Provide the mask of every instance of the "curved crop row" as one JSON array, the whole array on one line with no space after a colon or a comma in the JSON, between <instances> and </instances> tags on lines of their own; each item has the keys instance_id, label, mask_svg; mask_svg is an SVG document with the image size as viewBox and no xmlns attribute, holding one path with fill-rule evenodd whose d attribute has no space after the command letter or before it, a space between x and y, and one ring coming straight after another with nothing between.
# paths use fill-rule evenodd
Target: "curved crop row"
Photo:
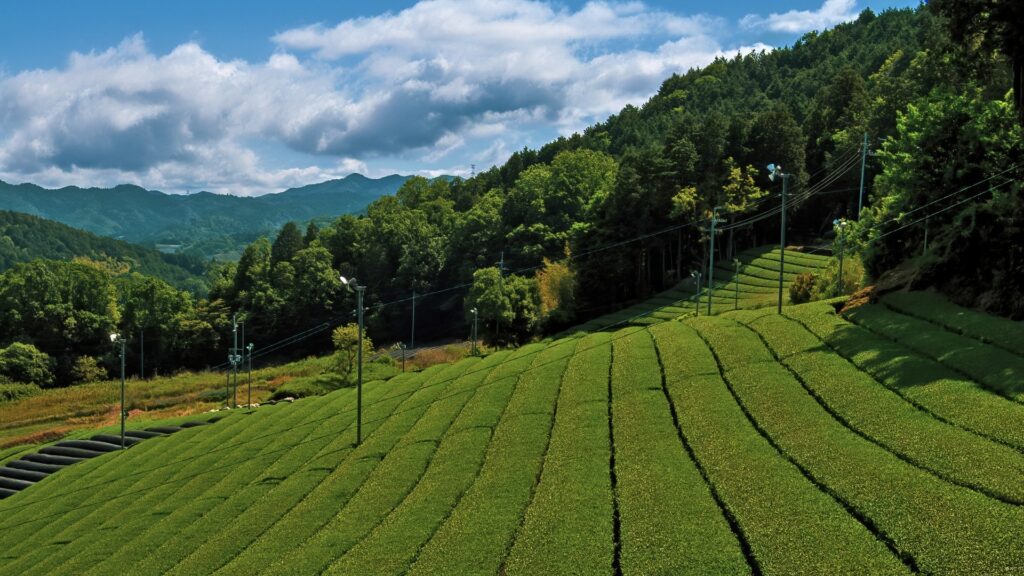
<instances>
[{"instance_id":1,"label":"curved crop row","mask_svg":"<svg viewBox=\"0 0 1024 576\"><path fill-rule=\"evenodd\" d=\"M766 574L861 574L903 574L905 569L874 536L845 511L838 503L821 491L762 437L746 418L722 380L716 360L693 329L680 323L667 323L652 329L664 363L666 383L683 434L720 498L740 529L759 571Z\"/></svg>"},{"instance_id":2,"label":"curved crop row","mask_svg":"<svg viewBox=\"0 0 1024 576\"><path fill-rule=\"evenodd\" d=\"M538 360L545 344L531 344L515 351L506 362L492 371L485 386L479 388L442 440L433 459L420 481L401 504L392 510L370 534L330 566L325 573L333 574L400 574L407 571L421 548L450 514L465 492L477 479L495 428L503 419L519 381Z\"/></svg>"},{"instance_id":3,"label":"curved crop row","mask_svg":"<svg viewBox=\"0 0 1024 576\"><path fill-rule=\"evenodd\" d=\"M611 456L607 408L608 396L607 382L611 358L610 333L596 333L582 339L566 370L549 448L544 461L539 483L503 569L508 575L612 574L615 544L613 529L614 506L609 466Z\"/></svg>"},{"instance_id":4,"label":"curved crop row","mask_svg":"<svg viewBox=\"0 0 1024 576\"><path fill-rule=\"evenodd\" d=\"M621 521L621 569L623 574L740 574L746 572L748 568L739 544L695 465L678 439L667 400L662 389L662 376L658 357L649 330L626 329L614 340L611 376L612 407L615 454L616 489Z\"/></svg>"},{"instance_id":5,"label":"curved crop row","mask_svg":"<svg viewBox=\"0 0 1024 576\"><path fill-rule=\"evenodd\" d=\"M805 470L877 527L878 534L890 541L892 546L924 571L937 574L1002 574L1024 564L1024 548L1019 546L1019 532L1024 523L1024 509L1003 503L963 487L953 485L900 459L842 425L817 403L784 367L775 362L756 334L735 322L720 318L693 321L719 358L727 381L748 413L773 441Z\"/></svg>"},{"instance_id":6,"label":"curved crop row","mask_svg":"<svg viewBox=\"0 0 1024 576\"><path fill-rule=\"evenodd\" d=\"M114 453L79 464L46 479L39 485L51 487L44 493L52 495L46 507L27 505L20 511L32 517L32 521L12 526L20 517L10 518L1 534L15 543L6 547L18 561L4 566L4 569L21 570L52 558L53 552L40 545L51 540L71 541L86 534L113 513L122 510L127 498L140 495L145 499L153 486L177 487L195 478L207 468L207 459L215 460L229 454L232 448L242 444L240 433L247 429L247 423L237 416L220 422L205 434L188 430L180 432L171 439L155 439L123 452ZM291 405L257 412L252 416L263 422L273 423L300 416L302 411ZM72 550L73 546L63 546L62 550ZM170 444L167 450L162 450L165 444ZM60 523L51 520L60 517Z\"/></svg>"},{"instance_id":7,"label":"curved crop row","mask_svg":"<svg viewBox=\"0 0 1024 576\"><path fill-rule=\"evenodd\" d=\"M1022 323L956 306L937 293L931 292L899 292L886 295L882 300L883 304L905 314L939 325L984 343L989 343L1024 357L1024 327Z\"/></svg>"},{"instance_id":8,"label":"curved crop row","mask_svg":"<svg viewBox=\"0 0 1024 576\"><path fill-rule=\"evenodd\" d=\"M338 508L333 502L331 509L336 514L319 529L285 554L261 569L271 573L319 573L337 557L357 544L413 490L428 467L442 439L479 388L494 372L489 370L507 360L509 353L499 352L486 358L461 378L451 384L444 397L433 403L427 411L392 449L366 462L371 471L367 476L359 466L350 471L355 477L354 493Z\"/></svg>"},{"instance_id":9,"label":"curved crop row","mask_svg":"<svg viewBox=\"0 0 1024 576\"><path fill-rule=\"evenodd\" d=\"M296 417L269 426L257 428L261 433L271 433L258 442L248 442L232 451L230 455L218 459L196 458L201 466L217 467L222 469L209 469L180 485L158 485L147 489L147 496L122 507L111 515L99 528L112 536L91 544L53 569L54 573L81 574L113 556L128 562L143 558L152 562L163 562L161 572L209 536L203 528L209 510L221 507L239 490L247 485L265 469L275 467L280 460L299 448L311 447L329 440L322 430L332 430L338 433L354 419L350 416L335 419L334 415L351 403L351 394L339 394L337 398L326 397L324 402L309 406L310 411L296 410ZM141 569L132 569L133 574L146 573ZM379 394L379 387L375 386L372 392ZM160 545L173 540L174 545ZM127 564L111 564L122 567Z\"/></svg>"},{"instance_id":10,"label":"curved crop row","mask_svg":"<svg viewBox=\"0 0 1024 576\"><path fill-rule=\"evenodd\" d=\"M450 516L423 548L411 568L409 574L497 574L534 490L548 445L563 374L578 344L574 338L555 342L539 354L534 365L523 374L501 421L496 428L478 479L455 508Z\"/></svg>"},{"instance_id":11,"label":"curved crop row","mask_svg":"<svg viewBox=\"0 0 1024 576\"><path fill-rule=\"evenodd\" d=\"M890 311L880 306L861 306L846 315L849 319L871 331L891 339L956 370L993 391L1015 400L1024 402L1024 358L997 347L985 345L974 339L936 328L928 322Z\"/></svg>"},{"instance_id":12,"label":"curved crop row","mask_svg":"<svg viewBox=\"0 0 1024 576\"><path fill-rule=\"evenodd\" d=\"M776 356L812 394L851 427L912 462L954 481L1017 504L1024 503L1024 485L1019 481L1024 475L1024 455L1013 449L941 421L918 409L829 349L825 348L819 339L793 320L774 314L759 314L741 313L738 318L759 334Z\"/></svg>"},{"instance_id":13,"label":"curved crop row","mask_svg":"<svg viewBox=\"0 0 1024 576\"><path fill-rule=\"evenodd\" d=\"M784 309L784 314L796 320L824 341L828 346L885 385L913 403L942 419L1000 442L1024 451L1024 406L989 392L937 362L920 356L903 346L874 334L837 316L830 305L822 302Z\"/></svg>"},{"instance_id":14,"label":"curved crop row","mask_svg":"<svg viewBox=\"0 0 1024 576\"><path fill-rule=\"evenodd\" d=\"M295 475L306 486L319 480L350 454L355 437L355 417L349 396L347 403L335 405L324 415L313 415L314 429L303 436L288 431L265 449L266 456L239 466L231 475L218 484L216 492L206 491L200 498L214 500L215 504L203 503L184 505L141 541L137 539L122 550L121 559L116 556L95 566L91 573L99 575L110 571L115 566L131 566L132 574L193 573L210 573L249 543L251 535L267 525L298 495L293 490L281 490L284 483ZM384 383L369 384L365 393L364 434L371 434L379 424L377 419L388 414L418 388L420 375L406 374Z\"/></svg>"},{"instance_id":15,"label":"curved crop row","mask_svg":"<svg viewBox=\"0 0 1024 576\"><path fill-rule=\"evenodd\" d=\"M480 369L481 360L469 358L452 365L440 365L426 369L420 377L421 387L382 422L378 417L379 426L333 470L316 470L324 465L321 459L312 460L300 473L288 478L262 503L236 521L240 531L249 523L256 525L258 534L246 534L241 538L249 541L246 547L232 557L223 558L225 565L217 573L228 574L251 574L275 562L308 539L330 521L360 487L388 452L425 416L436 403L441 402L468 372ZM196 558L202 558L209 553L201 552Z\"/></svg>"}]
</instances>

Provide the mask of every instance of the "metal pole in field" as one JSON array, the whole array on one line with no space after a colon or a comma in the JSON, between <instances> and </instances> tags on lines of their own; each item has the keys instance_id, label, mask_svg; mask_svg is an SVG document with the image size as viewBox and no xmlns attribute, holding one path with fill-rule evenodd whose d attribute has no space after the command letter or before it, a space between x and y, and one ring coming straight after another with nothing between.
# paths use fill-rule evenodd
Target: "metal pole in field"
<instances>
[{"instance_id":1,"label":"metal pole in field","mask_svg":"<svg viewBox=\"0 0 1024 576\"><path fill-rule=\"evenodd\" d=\"M233 407L237 408L237 363L238 341L238 328L237 313L233 317L233 342L231 360L232 374L234 382L234 394Z\"/></svg>"},{"instance_id":2,"label":"metal pole in field","mask_svg":"<svg viewBox=\"0 0 1024 576\"><path fill-rule=\"evenodd\" d=\"M415 337L416 315L416 299L417 295L415 290L413 290L412 299L411 330L409 348L415 348Z\"/></svg>"},{"instance_id":3,"label":"metal pole in field","mask_svg":"<svg viewBox=\"0 0 1024 576\"><path fill-rule=\"evenodd\" d=\"M928 247L929 225L929 220L930 216L925 216L925 227L924 236L923 249L922 254L927 253Z\"/></svg>"},{"instance_id":4,"label":"metal pole in field","mask_svg":"<svg viewBox=\"0 0 1024 576\"><path fill-rule=\"evenodd\" d=\"M843 277L844 241L844 233L846 225L845 219L838 219L833 222L837 230L837 241L839 250L838 259L837 293L837 295L842 295L844 282Z\"/></svg>"},{"instance_id":5,"label":"metal pole in field","mask_svg":"<svg viewBox=\"0 0 1024 576\"><path fill-rule=\"evenodd\" d=\"M782 172L782 167L773 163L768 165L769 179L773 182L778 178L782 179L781 211L780 234L780 256L779 273L778 296L778 313L782 314L783 297L786 233L786 215L787 187L788 181L790 174L786 174Z\"/></svg>"},{"instance_id":6,"label":"metal pole in field","mask_svg":"<svg viewBox=\"0 0 1024 576\"><path fill-rule=\"evenodd\" d=\"M857 215L858 221L863 207L863 202L865 178L865 169L868 150L868 134L866 131L863 136L862 153L862 157L859 192L859 198Z\"/></svg>"},{"instance_id":7,"label":"metal pole in field","mask_svg":"<svg viewBox=\"0 0 1024 576\"><path fill-rule=\"evenodd\" d=\"M364 321L363 298L365 286L356 286L357 295L358 317L358 339L357 360L358 364L357 373L357 436L356 445L361 444L361 426L362 404L363 357L363 343Z\"/></svg>"},{"instance_id":8,"label":"metal pole in field","mask_svg":"<svg viewBox=\"0 0 1024 576\"><path fill-rule=\"evenodd\" d=\"M476 307L473 307L470 312L473 314L473 320L471 332L471 336L472 344L471 353L476 356L477 350L477 333L478 311Z\"/></svg>"},{"instance_id":9,"label":"metal pole in field","mask_svg":"<svg viewBox=\"0 0 1024 576\"><path fill-rule=\"evenodd\" d=\"M403 374L406 370L406 345L400 342L399 347L401 351L402 367Z\"/></svg>"},{"instance_id":10,"label":"metal pole in field","mask_svg":"<svg viewBox=\"0 0 1024 576\"><path fill-rule=\"evenodd\" d=\"M711 236L710 241L710 253L708 275L708 289L709 293L707 310L707 314L711 316L712 308L713 284L714 261L715 255L715 246L716 226L718 222L718 218L717 214L721 207L713 207L710 232Z\"/></svg>"},{"instance_id":11,"label":"metal pole in field","mask_svg":"<svg viewBox=\"0 0 1024 576\"><path fill-rule=\"evenodd\" d=\"M701 272L697 271L692 271L691 275L696 281L696 293L697 301L695 311L697 318L699 315L701 304L701 289L702 285L701 278Z\"/></svg>"},{"instance_id":12,"label":"metal pole in field","mask_svg":"<svg viewBox=\"0 0 1024 576\"><path fill-rule=\"evenodd\" d=\"M247 347L248 357L248 387L247 402L247 406L250 411L252 407L251 396L252 372L252 355L254 347L253 343L249 343Z\"/></svg>"},{"instance_id":13,"label":"metal pole in field","mask_svg":"<svg viewBox=\"0 0 1024 576\"><path fill-rule=\"evenodd\" d=\"M140 326L140 370L139 379L145 379L144 368L144 328Z\"/></svg>"},{"instance_id":14,"label":"metal pole in field","mask_svg":"<svg viewBox=\"0 0 1024 576\"><path fill-rule=\"evenodd\" d=\"M734 309L738 311L739 289L739 284L738 279L741 261L738 258L733 260L735 268L735 272L733 281L735 290L735 298Z\"/></svg>"},{"instance_id":15,"label":"metal pole in field","mask_svg":"<svg viewBox=\"0 0 1024 576\"><path fill-rule=\"evenodd\" d=\"M120 412L120 424L121 450L125 449L125 423L126 413L125 408L126 398L125 363L125 358L126 354L124 338L118 337L120 341L121 347L120 353L121 367Z\"/></svg>"}]
</instances>

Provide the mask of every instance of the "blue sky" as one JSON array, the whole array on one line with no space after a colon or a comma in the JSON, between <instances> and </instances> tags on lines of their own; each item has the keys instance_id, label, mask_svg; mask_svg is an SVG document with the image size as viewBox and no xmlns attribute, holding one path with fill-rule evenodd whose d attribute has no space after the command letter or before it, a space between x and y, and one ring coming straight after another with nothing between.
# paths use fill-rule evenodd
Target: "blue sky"
<instances>
[{"instance_id":1,"label":"blue sky","mask_svg":"<svg viewBox=\"0 0 1024 576\"><path fill-rule=\"evenodd\" d=\"M99 3L41 0L0 3L0 179L49 186L134 184L170 192L204 190L244 195L261 194L359 172L375 177L391 173L462 174L503 162L512 151L581 129L631 103L642 104L668 75L706 64L716 56L787 45L807 31L826 28L854 17L861 10L918 5L906 0L805 0L748 2L666 1L545 2L537 0L443 0L363 2L296 0L286 3L116 0Z\"/></svg>"}]
</instances>

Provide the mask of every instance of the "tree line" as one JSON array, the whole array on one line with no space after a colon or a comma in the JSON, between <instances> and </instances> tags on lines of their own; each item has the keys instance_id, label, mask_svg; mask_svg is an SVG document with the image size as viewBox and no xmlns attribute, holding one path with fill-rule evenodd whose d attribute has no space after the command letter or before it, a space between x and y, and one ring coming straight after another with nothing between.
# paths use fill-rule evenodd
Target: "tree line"
<instances>
[{"instance_id":1,"label":"tree line","mask_svg":"<svg viewBox=\"0 0 1024 576\"><path fill-rule=\"evenodd\" d=\"M1012 2L992 1L974 7L991 15L986 29L963 15L963 2L937 2L915 9L863 12L856 21L806 35L789 48L718 59L706 67L670 77L643 107L629 106L601 123L533 150L518 150L506 163L465 179L408 179L396 194L380 197L361 215L345 215L322 227L289 223L274 236L248 244L237 263L213 264L209 274L210 295L199 299L152 278L112 273L92 263L38 262L17 265L0 277L1 342L28 342L54 358L66 382L77 356L104 357L108 329L144 336L154 371L219 363L226 353L232 314L243 312L248 333L260 346L320 325L352 322L354 298L338 281L339 273L365 284L368 330L377 343L468 335L475 309L483 335L500 342L522 341L669 288L707 261L708 220L715 208L727 224L778 206L779 183L770 181L764 166L773 161L790 174L790 192L796 196L827 175L833 184L791 207L790 231L795 241L829 241L835 218L861 219L850 227L848 245L859 250L875 278L894 268L911 270L912 284L945 287L959 301L1015 316L1024 316L1021 178L1021 132L1018 37L1021 21ZM739 249L778 241L776 217L728 231L715 244L719 262ZM1001 187L972 204L951 193L1005 169ZM330 331L322 331L289 349L299 354L329 350ZM866 210L858 216L861 144L868 134ZM410 326L416 304L416 334Z\"/></svg>"}]
</instances>

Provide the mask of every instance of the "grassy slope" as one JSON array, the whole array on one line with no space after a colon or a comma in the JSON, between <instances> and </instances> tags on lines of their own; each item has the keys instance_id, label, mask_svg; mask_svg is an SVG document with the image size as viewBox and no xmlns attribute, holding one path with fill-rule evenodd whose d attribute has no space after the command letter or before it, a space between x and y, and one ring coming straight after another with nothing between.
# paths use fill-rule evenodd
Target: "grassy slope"
<instances>
[{"instance_id":1,"label":"grassy slope","mask_svg":"<svg viewBox=\"0 0 1024 576\"><path fill-rule=\"evenodd\" d=\"M789 308L780 317L767 308L694 318L670 296L647 305L668 318L648 325L625 313L604 320L618 325L366 385L363 445L354 447L352 390L242 414L72 467L0 503L0 572L103 573L128 569L138 574L358 573L573 574L726 573L1008 573L1024 564L1021 542L1024 452L1014 439L1024 437L1024 405L964 372L955 351L940 348L969 340L974 350L1015 365L1017 353L992 344L1006 327L971 316L968 329L957 328L933 307L914 312L933 334L928 353L914 351L920 335L888 329L909 319L889 303L860 311L850 320L838 317L826 302ZM879 334L858 324L870 318Z\"/></svg>"}]
</instances>

